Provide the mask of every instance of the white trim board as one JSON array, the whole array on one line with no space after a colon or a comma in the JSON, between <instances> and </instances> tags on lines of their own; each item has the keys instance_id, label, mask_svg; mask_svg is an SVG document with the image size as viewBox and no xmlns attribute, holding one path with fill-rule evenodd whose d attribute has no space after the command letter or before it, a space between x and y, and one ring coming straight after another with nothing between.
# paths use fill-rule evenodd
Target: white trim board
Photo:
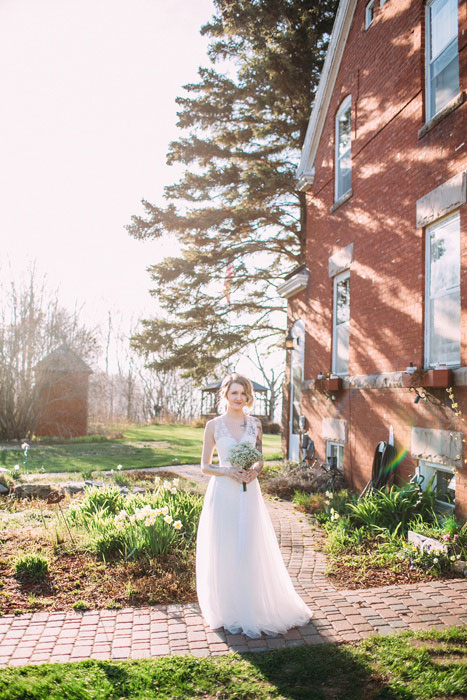
<instances>
[{"instance_id":1,"label":"white trim board","mask_svg":"<svg viewBox=\"0 0 467 700\"><path fill-rule=\"evenodd\" d=\"M304 191L310 187L310 177L314 170L314 161L318 148L327 114L348 36L353 19L355 9L357 4L357 0L341 0L337 13L332 32L319 84L313 106L302 151L301 159L296 174L297 180L302 180Z\"/></svg>"}]
</instances>

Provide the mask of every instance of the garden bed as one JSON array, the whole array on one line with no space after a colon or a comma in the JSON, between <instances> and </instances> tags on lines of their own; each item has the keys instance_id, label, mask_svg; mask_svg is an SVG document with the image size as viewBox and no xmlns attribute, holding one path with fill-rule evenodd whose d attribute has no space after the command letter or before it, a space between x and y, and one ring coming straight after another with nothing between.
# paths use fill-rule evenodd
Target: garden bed
<instances>
[{"instance_id":1,"label":"garden bed","mask_svg":"<svg viewBox=\"0 0 467 700\"><path fill-rule=\"evenodd\" d=\"M97 519L103 517L102 533L94 532L92 536L79 520L76 513L92 490L73 498L67 496L59 506L36 500L0 498L1 549L0 560L0 614L18 614L52 610L145 607L149 605L192 602L196 600L194 538L196 523L181 523L180 531L170 530L177 522L176 518L188 520L193 508L200 509L201 497L186 483L173 493L168 488L136 495L123 498L114 487L111 501L119 505L115 513L100 512ZM146 527L139 517L132 525L128 522L120 528L113 520L123 505L130 504L130 513L132 500L135 513L145 505L151 507L167 505L174 516L170 524L163 523L163 512L156 518L153 511L150 515L155 523ZM38 556L46 560L47 566L45 573L34 578L17 575L16 562L21 555ZM151 546L157 546L148 535L153 532L159 533L162 539L169 537L170 543L161 553L151 554ZM125 539L117 540L133 528L141 541L134 537L127 540L139 548L134 556L129 548L125 549ZM104 549L94 542L99 536L104 538ZM135 483L145 483L143 477ZM174 484L166 479L163 483ZM183 479L174 479L177 484Z\"/></svg>"}]
</instances>

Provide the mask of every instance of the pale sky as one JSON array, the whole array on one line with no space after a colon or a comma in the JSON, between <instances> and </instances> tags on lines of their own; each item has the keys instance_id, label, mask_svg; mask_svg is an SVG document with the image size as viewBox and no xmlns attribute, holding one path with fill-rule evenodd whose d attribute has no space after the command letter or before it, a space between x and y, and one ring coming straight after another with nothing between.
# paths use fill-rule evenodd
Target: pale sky
<instances>
[{"instance_id":1,"label":"pale sky","mask_svg":"<svg viewBox=\"0 0 467 700\"><path fill-rule=\"evenodd\" d=\"M0 143L1 268L8 259L18 276L29 261L35 261L54 287L59 286L61 300L66 307L84 303L89 320L94 322L110 308L118 309L123 316L149 316L152 303L148 292L150 281L146 266L161 259L169 249L163 242L137 242L124 229L132 214L142 213L140 199L162 204L163 187L177 179L178 172L164 163L169 142L177 137L175 96L183 94L181 85L197 80L197 67L208 64L206 39L199 35L200 26L210 19L214 11L211 0L0 0L0 72L1 78Z\"/></svg>"}]
</instances>

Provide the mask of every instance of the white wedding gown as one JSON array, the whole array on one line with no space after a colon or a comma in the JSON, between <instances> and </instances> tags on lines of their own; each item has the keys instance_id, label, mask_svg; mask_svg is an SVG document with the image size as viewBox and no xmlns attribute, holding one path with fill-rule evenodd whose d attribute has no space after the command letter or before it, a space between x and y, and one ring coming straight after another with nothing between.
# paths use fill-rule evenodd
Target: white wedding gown
<instances>
[{"instance_id":1,"label":"white wedding gown","mask_svg":"<svg viewBox=\"0 0 467 700\"><path fill-rule=\"evenodd\" d=\"M307 624L313 614L295 590L282 558L276 536L262 496L258 478L251 481L244 493L242 484L227 476L212 476L206 492L197 535L196 563L197 595L203 618L213 630L222 627L232 633L242 632L251 637L260 637L262 632L269 634L283 633L292 627ZM227 459L230 448L239 442L231 435L223 416L214 418L214 432L216 445L221 466L230 466ZM246 416L247 423L241 441L250 443L254 446L256 442L257 425L255 417Z\"/></svg>"}]
</instances>

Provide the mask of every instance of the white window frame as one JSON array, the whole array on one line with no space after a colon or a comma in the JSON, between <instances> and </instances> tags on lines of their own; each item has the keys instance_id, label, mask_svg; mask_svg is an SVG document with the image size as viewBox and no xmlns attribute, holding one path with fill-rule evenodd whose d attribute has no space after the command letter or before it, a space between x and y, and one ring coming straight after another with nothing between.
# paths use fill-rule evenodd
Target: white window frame
<instances>
[{"instance_id":1,"label":"white window frame","mask_svg":"<svg viewBox=\"0 0 467 700\"><path fill-rule=\"evenodd\" d=\"M455 481L455 468L449 466L423 460L419 460L417 470L417 475L422 475L424 479L421 484L422 491L424 491L433 475L433 473L438 471L452 474ZM445 512L454 512L456 503L456 499L454 497L454 503L450 504L435 498L435 502L439 509Z\"/></svg>"},{"instance_id":2,"label":"white window frame","mask_svg":"<svg viewBox=\"0 0 467 700\"><path fill-rule=\"evenodd\" d=\"M337 447L337 468L344 474L344 461L345 457L344 450L344 444L340 442L333 440L326 440L326 462L329 464L332 450L331 447ZM340 459L340 448L342 448L342 462Z\"/></svg>"},{"instance_id":3,"label":"white window frame","mask_svg":"<svg viewBox=\"0 0 467 700\"><path fill-rule=\"evenodd\" d=\"M375 0L371 0L369 1L365 8L365 30L367 30L371 25L374 20L375 4Z\"/></svg>"},{"instance_id":4,"label":"white window frame","mask_svg":"<svg viewBox=\"0 0 467 700\"><path fill-rule=\"evenodd\" d=\"M425 335L425 368L436 367L439 361L431 360L431 346L430 342L431 336L431 328L430 324L431 314L431 298L430 294L431 280L431 248L430 239L432 230L437 227L445 224L450 220L457 219L460 228L460 214L458 210L434 222L430 225L426 227L425 236ZM445 363L447 366L456 367L460 366L460 356L458 361L449 363ZM458 352L461 353L461 345Z\"/></svg>"},{"instance_id":5,"label":"white window frame","mask_svg":"<svg viewBox=\"0 0 467 700\"><path fill-rule=\"evenodd\" d=\"M438 0L430 0L426 3L425 12L425 98L425 120L428 122L435 117L437 113L441 111L445 105L439 108L438 112L431 112L431 102L432 98L431 89L431 25L430 12L432 5ZM440 56L449 48L447 46L440 55ZM458 36L456 36L456 42L458 42ZM457 18L457 26L458 24L458 16Z\"/></svg>"},{"instance_id":6,"label":"white window frame","mask_svg":"<svg viewBox=\"0 0 467 700\"><path fill-rule=\"evenodd\" d=\"M351 191L351 174L352 168L350 165L350 187L344 192L339 192L339 186L340 162L338 154L339 152L339 123L341 115L348 110L351 109L351 95L348 95L341 104L337 112L335 119L335 152L334 156L335 184L335 202L339 201L346 194ZM350 146L350 155L351 153L351 144Z\"/></svg>"},{"instance_id":7,"label":"white window frame","mask_svg":"<svg viewBox=\"0 0 467 700\"><path fill-rule=\"evenodd\" d=\"M346 372L336 372L337 356L337 312L337 286L339 282L346 279L350 279L350 270L348 269L343 272L335 276L333 280L333 316L332 321L333 325L332 344L332 372L342 377L348 375L348 366ZM349 350L350 348L350 327L349 329ZM350 317L347 323L350 323ZM350 289L350 282L349 284L349 291Z\"/></svg>"}]
</instances>

